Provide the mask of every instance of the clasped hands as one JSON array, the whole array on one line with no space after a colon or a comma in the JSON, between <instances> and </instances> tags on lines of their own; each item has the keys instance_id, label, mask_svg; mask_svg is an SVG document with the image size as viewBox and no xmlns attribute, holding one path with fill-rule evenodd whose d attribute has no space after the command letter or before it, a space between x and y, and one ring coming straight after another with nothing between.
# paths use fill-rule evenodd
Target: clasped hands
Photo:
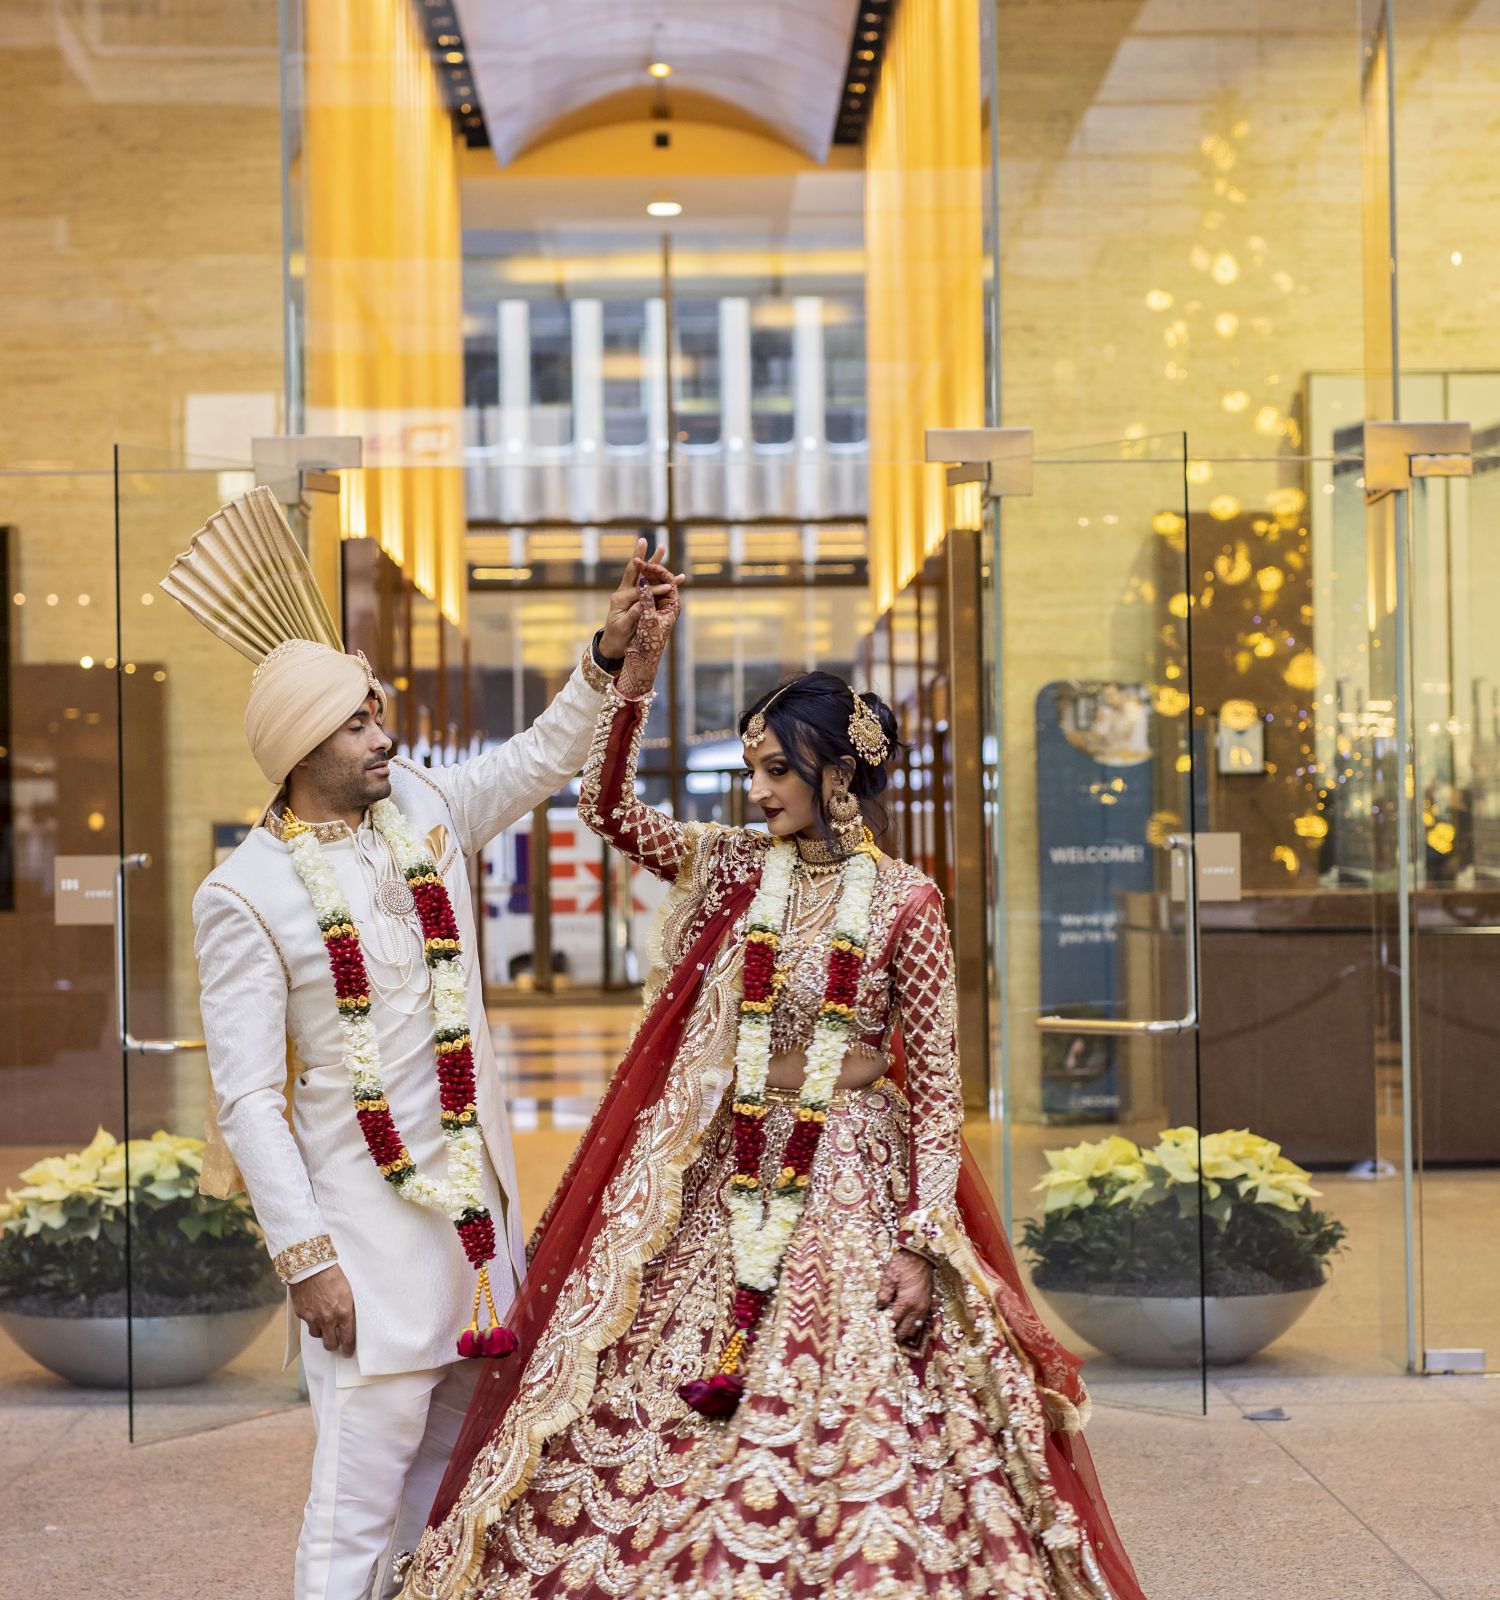
<instances>
[{"instance_id":1,"label":"clasped hands","mask_svg":"<svg viewBox=\"0 0 1500 1600\"><path fill-rule=\"evenodd\" d=\"M667 549L659 543L653 555L647 556L648 542L642 537L624 570L619 585L612 595L600 640L601 654L612 659L625 659L618 680L619 691L628 698L636 698L652 689L660 659L680 610L679 588L685 580L685 574L672 574L664 564Z\"/></svg>"}]
</instances>

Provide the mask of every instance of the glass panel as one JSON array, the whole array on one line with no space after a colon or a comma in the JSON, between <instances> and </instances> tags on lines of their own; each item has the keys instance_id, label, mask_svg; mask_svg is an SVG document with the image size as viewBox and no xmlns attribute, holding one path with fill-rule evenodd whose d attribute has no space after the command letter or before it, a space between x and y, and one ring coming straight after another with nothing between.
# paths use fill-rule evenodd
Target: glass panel
<instances>
[{"instance_id":1,"label":"glass panel","mask_svg":"<svg viewBox=\"0 0 1500 1600\"><path fill-rule=\"evenodd\" d=\"M1419 1366L1430 1371L1500 1366L1500 1310L1487 1275L1471 1268L1487 1249L1494 1155L1500 1148L1500 1119L1489 1089L1493 1057L1492 1007L1487 1003L1500 920L1500 647L1493 624L1500 595L1500 428L1477 433L1473 480L1418 480L1412 495L1412 727L1414 751L1411 867L1415 896L1410 955L1417 1213L1422 1299L1416 1335Z\"/></svg>"},{"instance_id":2,"label":"glass panel","mask_svg":"<svg viewBox=\"0 0 1500 1600\"><path fill-rule=\"evenodd\" d=\"M1300 1253L1260 1265L1285 1286L1316 1290L1299 1318L1256 1357L1256 1372L1390 1371L1383 1307L1404 1273L1404 1240L1386 1228L1392 1114L1399 1157L1400 1066L1396 959L1383 960L1373 810L1381 743L1391 712L1372 676L1372 593L1359 428L1359 390L1314 378L1308 415L1314 436L1342 453L1250 463L1222 460L1190 462L1189 473L1209 471L1219 498L1189 511L1189 547L1194 586L1194 673L1201 827L1222 840L1238 866L1238 886L1202 906L1202 1016L1200 1074L1204 1126L1211 1131L1247 1128L1311 1176L1310 1207L1286 1240Z\"/></svg>"},{"instance_id":3,"label":"glass panel","mask_svg":"<svg viewBox=\"0 0 1500 1600\"><path fill-rule=\"evenodd\" d=\"M236 463L205 463L122 446L118 454L116 498L120 597L122 855L134 866L125 874L125 1020L130 1033L148 1045L126 1054L127 1129L140 1175L129 1222L133 1439L161 1439L220 1425L296 1400L296 1374L282 1370L287 1338L283 1293L273 1274L247 1198L202 1198L182 1141L201 1140L213 1098L202 1048L154 1050L149 1041L202 1039L191 905L198 883L255 823L269 795L245 745L241 716L248 664L165 596L158 586L178 552L223 501L249 488L254 478Z\"/></svg>"},{"instance_id":4,"label":"glass panel","mask_svg":"<svg viewBox=\"0 0 1500 1600\"><path fill-rule=\"evenodd\" d=\"M63 1398L62 1380L115 1389L123 1405L127 1375L125 1205L91 1182L110 1156L101 1154L66 1168L82 1192L63 1219L36 1186L59 1176L35 1163L87 1149L101 1126L114 1141L126 1135L115 1010L113 902L120 833L111 476L108 472L0 472L0 941L5 979L0 1014L0 1190L14 1206L0 1235L0 1372L0 1404ZM156 692L138 673L121 686L131 705ZM41 1231L26 1238L28 1220L43 1216Z\"/></svg>"},{"instance_id":5,"label":"glass panel","mask_svg":"<svg viewBox=\"0 0 1500 1600\"><path fill-rule=\"evenodd\" d=\"M1193 1411L1204 1404L1198 1162L1195 927L1170 839L1195 831L1192 672L1183 439L1175 435L1039 460L1032 497L1005 500L988 551L996 605L996 689L1003 791L995 797L1004 875L996 938L1006 1042L1001 1089L1011 1150L998 1149L999 1127L979 1131L997 1193L1008 1192L1018 1242L1048 1313L1085 1347L1094 1393ZM1217 1284L1223 1277L1222 1231L1212 1215L1204 1220L1206 1255ZM1122 1025L1116 1034L1040 1022L1043 1017ZM1183 1032L1131 1033L1123 1025L1183 1020ZM1180 1129L1155 1166L1142 1165L1138 1151L1162 1147L1164 1129ZM1108 1203L1136 1178L1144 1191L1139 1200Z\"/></svg>"},{"instance_id":6,"label":"glass panel","mask_svg":"<svg viewBox=\"0 0 1500 1600\"><path fill-rule=\"evenodd\" d=\"M1500 1309L1491 1287L1487 1223L1500 1196L1500 1128L1492 1085L1493 1007L1486 1004L1500 924L1500 885L1494 836L1500 768L1497 764L1496 538L1500 531L1500 339L1493 313L1497 179L1486 147L1492 145L1500 54L1500 13L1493 4L1451 8L1426 0L1403 0L1395 9L1394 74L1402 416L1467 419L1475 429L1473 480L1418 480L1411 496L1411 608L1413 779L1410 868L1415 904L1411 927L1412 1139L1418 1178L1413 1223L1421 1254L1414 1273L1422 1301L1410 1335L1417 1366L1438 1372L1464 1363L1500 1368ZM1491 137L1453 138L1455 128L1482 129Z\"/></svg>"}]
</instances>

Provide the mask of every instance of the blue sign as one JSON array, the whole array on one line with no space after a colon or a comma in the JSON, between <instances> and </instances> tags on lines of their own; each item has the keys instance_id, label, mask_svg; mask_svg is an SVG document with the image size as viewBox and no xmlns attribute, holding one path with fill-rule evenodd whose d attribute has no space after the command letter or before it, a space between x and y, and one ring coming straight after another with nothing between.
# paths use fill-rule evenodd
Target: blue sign
<instances>
[{"instance_id":1,"label":"blue sign","mask_svg":"<svg viewBox=\"0 0 1500 1600\"><path fill-rule=\"evenodd\" d=\"M1036 701L1041 1009L1044 1014L1098 1018L1122 1016L1124 996L1118 941L1122 896L1152 889L1154 856L1146 834L1153 811L1155 720L1147 687L1134 682L1054 681L1041 690ZM1062 1032L1043 1034L1042 1109L1047 1117L1071 1121L1111 1121L1121 1109L1120 1039Z\"/></svg>"},{"instance_id":2,"label":"blue sign","mask_svg":"<svg viewBox=\"0 0 1500 1600\"><path fill-rule=\"evenodd\" d=\"M213 836L213 857L215 866L221 865L254 830L254 824L217 822L212 824Z\"/></svg>"}]
</instances>

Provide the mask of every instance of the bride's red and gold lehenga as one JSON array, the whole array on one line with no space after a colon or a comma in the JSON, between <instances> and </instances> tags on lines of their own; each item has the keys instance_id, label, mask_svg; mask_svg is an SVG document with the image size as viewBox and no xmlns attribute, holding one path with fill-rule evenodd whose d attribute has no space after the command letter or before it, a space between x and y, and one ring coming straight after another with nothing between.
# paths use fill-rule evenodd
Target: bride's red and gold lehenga
<instances>
[{"instance_id":1,"label":"bride's red and gold lehenga","mask_svg":"<svg viewBox=\"0 0 1500 1600\"><path fill-rule=\"evenodd\" d=\"M963 1145L951 953L938 889L911 865L879 856L852 1037L887 1066L876 1083L834 1095L813 1162L806 1202L743 1371L745 1394L731 1417L713 1420L684 1403L678 1388L710 1371L733 1333L736 1273L726 1192L736 1168L732 1109L747 913L773 842L758 832L674 821L637 800L634 769L648 702L608 694L583 779L580 814L617 849L671 883L643 1024L533 1239L531 1268L510 1319L520 1349L482 1381L404 1593L419 1600L628 1597L638 1600L976 1600L1143 1600L1100 1494L1079 1433L1088 1407L1075 1359L1061 1349L1031 1308L989 1196ZM789 977L772 1013L776 1050L806 1049L823 997L840 866L814 862L794 866L779 959ZM919 1347L902 1346L877 1300L884 1266L901 1246L934 1263L933 1311ZM772 1182L797 1119L797 1095L768 1088L762 1178Z\"/></svg>"}]
</instances>

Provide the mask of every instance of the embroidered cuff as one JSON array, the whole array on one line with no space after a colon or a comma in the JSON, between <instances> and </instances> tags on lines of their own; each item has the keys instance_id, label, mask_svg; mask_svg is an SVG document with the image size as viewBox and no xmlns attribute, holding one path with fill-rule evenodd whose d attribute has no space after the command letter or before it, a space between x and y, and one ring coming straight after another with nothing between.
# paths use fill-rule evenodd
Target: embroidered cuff
<instances>
[{"instance_id":1,"label":"embroidered cuff","mask_svg":"<svg viewBox=\"0 0 1500 1600\"><path fill-rule=\"evenodd\" d=\"M941 1220L933 1211L927 1208L919 1208L905 1215L898 1229L897 1246L917 1255L935 1266L943 1260Z\"/></svg>"},{"instance_id":2,"label":"embroidered cuff","mask_svg":"<svg viewBox=\"0 0 1500 1600\"><path fill-rule=\"evenodd\" d=\"M273 1258L273 1267L282 1282L289 1284L312 1269L333 1263L338 1259L331 1237L323 1234L290 1246Z\"/></svg>"},{"instance_id":3,"label":"embroidered cuff","mask_svg":"<svg viewBox=\"0 0 1500 1600\"><path fill-rule=\"evenodd\" d=\"M623 658L617 663L601 655L598 648L600 635L596 634L582 660L582 669L587 686L596 693L603 694L614 683L614 676L624 664Z\"/></svg>"}]
</instances>

